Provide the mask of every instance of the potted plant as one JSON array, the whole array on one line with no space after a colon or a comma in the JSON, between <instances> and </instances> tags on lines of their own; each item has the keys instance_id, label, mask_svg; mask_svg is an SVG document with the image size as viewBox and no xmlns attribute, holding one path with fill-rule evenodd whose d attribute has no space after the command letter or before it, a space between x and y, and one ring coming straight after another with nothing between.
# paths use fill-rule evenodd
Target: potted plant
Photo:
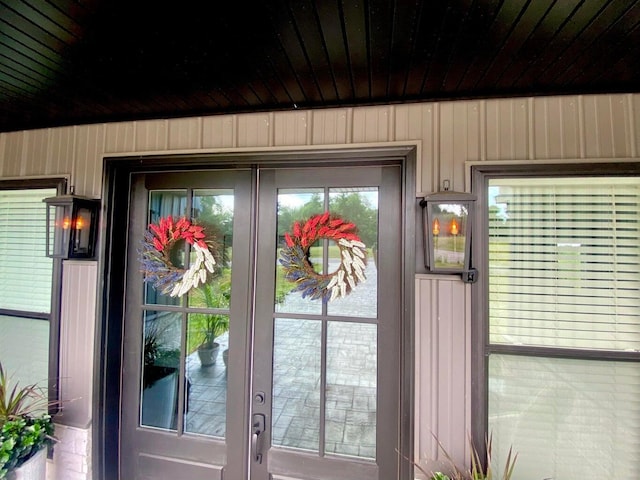
<instances>
[{"instance_id":1,"label":"potted plant","mask_svg":"<svg viewBox=\"0 0 640 480\"><path fill-rule=\"evenodd\" d=\"M216 339L229 330L229 317L225 314L203 313L197 313L192 315L190 325L198 339L198 345L197 350L201 365L205 367L213 365L216 361L220 346ZM202 296L200 301L208 308L228 308L230 296L230 286L228 281L226 279L211 283L203 284L199 289Z\"/></svg>"},{"instance_id":2,"label":"potted plant","mask_svg":"<svg viewBox=\"0 0 640 480\"><path fill-rule=\"evenodd\" d=\"M208 366L213 365L216 361L219 349L219 343L214 340L229 329L229 319L227 315L205 314L197 314L201 319L201 332L202 340L197 350L200 361L202 366Z\"/></svg>"},{"instance_id":3,"label":"potted plant","mask_svg":"<svg viewBox=\"0 0 640 480\"><path fill-rule=\"evenodd\" d=\"M43 480L46 475L46 447L54 441L53 436L54 427L48 409L51 404L48 400L45 393L35 385L20 386L16 385L11 386L9 377L0 363L0 479L15 480Z\"/></svg>"},{"instance_id":4,"label":"potted plant","mask_svg":"<svg viewBox=\"0 0 640 480\"><path fill-rule=\"evenodd\" d=\"M470 467L467 469L459 467L440 442L434 435L436 441L446 460L446 473L439 469L443 466L438 462L435 468L428 466L424 467L420 465L415 461L411 461L414 467L423 475L430 480L490 480L494 479L506 480L510 480L513 474L518 454L513 452L512 448L509 449L502 473L495 472L492 467L492 435L489 435L485 440L484 462L483 456L472 440L471 436L469 436L469 445L471 452L471 456Z\"/></svg>"}]
</instances>

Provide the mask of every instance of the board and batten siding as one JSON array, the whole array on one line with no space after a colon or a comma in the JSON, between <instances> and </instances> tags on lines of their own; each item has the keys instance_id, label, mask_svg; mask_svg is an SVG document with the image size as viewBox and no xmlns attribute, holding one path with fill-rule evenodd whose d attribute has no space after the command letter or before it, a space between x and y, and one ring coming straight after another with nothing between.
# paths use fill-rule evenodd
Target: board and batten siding
<instances>
[{"instance_id":1,"label":"board and batten siding","mask_svg":"<svg viewBox=\"0 0 640 480\"><path fill-rule=\"evenodd\" d=\"M4 133L0 134L0 179L68 175L77 194L98 198L102 191L102 162L105 155L218 151L241 152L363 144L410 143L419 145L416 184L418 195L437 190L444 179L450 180L452 189L465 191L467 162L540 161L567 162L636 159L640 145L640 94L615 94L432 102L366 107L270 112L87 125ZM438 452L432 434L436 434L458 459L463 454L470 422L470 379L469 356L470 334L470 289L456 277L419 275L415 279L416 303L416 420L415 453L432 457ZM67 371L74 362L92 363L91 347L63 353L62 375L89 373ZM67 312L63 310L61 346L71 348L86 340L85 333L65 326ZM79 268L69 265L65 270L65 288L81 280L73 275L86 275ZM72 418L84 420L90 409L76 398L67 409L79 409ZM75 306L80 309L90 306L96 299L86 299L87 305Z\"/></svg>"}]
</instances>

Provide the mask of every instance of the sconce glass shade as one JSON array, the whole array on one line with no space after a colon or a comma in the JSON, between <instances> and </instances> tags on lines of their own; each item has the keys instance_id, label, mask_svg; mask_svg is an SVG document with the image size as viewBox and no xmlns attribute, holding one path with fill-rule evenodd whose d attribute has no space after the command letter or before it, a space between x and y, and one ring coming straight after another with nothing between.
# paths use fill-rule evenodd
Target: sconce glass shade
<instances>
[{"instance_id":1,"label":"sconce glass shade","mask_svg":"<svg viewBox=\"0 0 640 480\"><path fill-rule=\"evenodd\" d=\"M423 210L425 265L429 272L438 273L465 273L470 271L471 240L473 211L476 198L473 194L450 191L443 191L425 196L420 203Z\"/></svg>"},{"instance_id":2,"label":"sconce glass shade","mask_svg":"<svg viewBox=\"0 0 640 480\"><path fill-rule=\"evenodd\" d=\"M43 200L47 205L46 219L47 223L46 248L47 257L67 259L94 259L96 251L97 224L100 201L93 199L71 195L59 195L61 196L50 197Z\"/></svg>"}]
</instances>

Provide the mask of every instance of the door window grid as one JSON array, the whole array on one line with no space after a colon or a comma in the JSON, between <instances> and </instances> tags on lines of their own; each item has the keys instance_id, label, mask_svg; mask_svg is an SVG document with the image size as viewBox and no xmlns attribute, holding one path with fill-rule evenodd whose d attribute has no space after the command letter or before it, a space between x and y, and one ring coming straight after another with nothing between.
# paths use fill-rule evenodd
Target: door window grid
<instances>
[{"instance_id":1,"label":"door window grid","mask_svg":"<svg viewBox=\"0 0 640 480\"><path fill-rule=\"evenodd\" d=\"M144 354L141 388L140 422L142 426L173 430L177 432L224 438L226 433L226 359L228 345L229 312L231 297L231 281L233 210L233 189L216 189L212 190L161 190L149 192L149 223L157 222L161 218L170 215L177 219L191 211L191 218L209 227L210 238L215 238L219 252L216 276L196 291L189 291L184 300L157 292L152 285L146 285L143 328ZM182 254L178 245L173 256L173 264L186 269L186 254ZM152 310L153 305L189 308L181 312ZM205 353L201 353L207 334L216 347ZM184 417L180 418L180 388L183 390ZM215 330L206 329L214 323Z\"/></svg>"},{"instance_id":2,"label":"door window grid","mask_svg":"<svg viewBox=\"0 0 640 480\"><path fill-rule=\"evenodd\" d=\"M534 480L542 477L576 479L599 473L604 476L638 477L637 458L640 442L625 442L628 448L610 451L603 457L603 439L608 435L619 435L630 427L636 432L640 425L634 423L639 414L634 403L627 401L640 395L637 368L640 334L639 273L640 243L639 226L640 183L637 178L497 178L488 180L489 316L489 367L488 390L489 430L493 432L495 467L502 465L511 444L521 452L516 469L519 478ZM626 361L616 361L616 352L625 353ZM546 357L549 348L553 351L556 358Z\"/></svg>"},{"instance_id":3,"label":"door window grid","mask_svg":"<svg viewBox=\"0 0 640 480\"><path fill-rule=\"evenodd\" d=\"M374 256L377 243L377 212L378 192L376 187L340 188L320 189L278 189L278 244L294 221L302 221L327 210L355 224L365 232L359 232L368 249L366 281L344 298L327 303L302 298L300 292L289 292L293 285L277 275L275 309L279 316L294 313L300 315L328 315L333 318L345 317L343 321L275 318L274 343L272 443L277 446L309 450L323 455L346 455L369 459L376 458L377 366L377 270ZM317 272L331 273L336 270L339 262L327 239L310 248L310 260Z\"/></svg>"}]
</instances>

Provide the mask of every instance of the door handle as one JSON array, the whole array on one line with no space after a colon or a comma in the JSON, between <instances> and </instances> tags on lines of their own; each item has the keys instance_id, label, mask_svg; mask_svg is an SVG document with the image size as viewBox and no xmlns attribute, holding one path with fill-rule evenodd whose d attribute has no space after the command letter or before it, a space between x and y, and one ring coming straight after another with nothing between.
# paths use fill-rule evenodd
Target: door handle
<instances>
[{"instance_id":1,"label":"door handle","mask_svg":"<svg viewBox=\"0 0 640 480\"><path fill-rule=\"evenodd\" d=\"M253 458L256 463L261 464L262 462L262 453L260 448L262 443L260 437L265 431L265 414L254 414L252 420L252 429L251 446L252 454Z\"/></svg>"}]
</instances>

